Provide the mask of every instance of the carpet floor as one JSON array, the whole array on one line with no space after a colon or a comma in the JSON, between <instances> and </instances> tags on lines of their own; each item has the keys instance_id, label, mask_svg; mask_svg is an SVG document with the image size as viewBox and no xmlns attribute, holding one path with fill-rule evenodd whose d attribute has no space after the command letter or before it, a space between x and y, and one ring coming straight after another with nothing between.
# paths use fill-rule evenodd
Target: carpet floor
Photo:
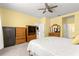
<instances>
[{"instance_id":1,"label":"carpet floor","mask_svg":"<svg viewBox=\"0 0 79 59\"><path fill-rule=\"evenodd\" d=\"M19 44L14 46L8 47L1 50L0 51L0 56L29 56L29 53L28 55L27 49L28 43L22 43L24 44Z\"/></svg>"}]
</instances>

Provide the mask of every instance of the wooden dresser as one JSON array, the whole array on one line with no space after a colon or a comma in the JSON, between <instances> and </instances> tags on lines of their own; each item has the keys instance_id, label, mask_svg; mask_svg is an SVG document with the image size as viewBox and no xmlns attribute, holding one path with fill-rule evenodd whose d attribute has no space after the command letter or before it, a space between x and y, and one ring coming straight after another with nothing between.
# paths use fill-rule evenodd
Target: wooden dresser
<instances>
[{"instance_id":1,"label":"wooden dresser","mask_svg":"<svg viewBox=\"0 0 79 59\"><path fill-rule=\"evenodd\" d=\"M34 35L27 35L27 42L32 41L30 40L36 39L36 34L32 34Z\"/></svg>"},{"instance_id":2,"label":"wooden dresser","mask_svg":"<svg viewBox=\"0 0 79 59\"><path fill-rule=\"evenodd\" d=\"M49 36L53 36L60 37L60 32L51 32L50 31Z\"/></svg>"},{"instance_id":3,"label":"wooden dresser","mask_svg":"<svg viewBox=\"0 0 79 59\"><path fill-rule=\"evenodd\" d=\"M27 28L26 33L27 33L26 37L27 41L28 42L32 40L37 38L36 35L36 26L27 25L26 28Z\"/></svg>"},{"instance_id":4,"label":"wooden dresser","mask_svg":"<svg viewBox=\"0 0 79 59\"><path fill-rule=\"evenodd\" d=\"M49 36L53 36L60 37L60 33L61 29L60 25L56 24L54 24L50 27L51 31L49 32Z\"/></svg>"},{"instance_id":5,"label":"wooden dresser","mask_svg":"<svg viewBox=\"0 0 79 59\"><path fill-rule=\"evenodd\" d=\"M18 44L26 42L26 28L22 27L16 27L16 44Z\"/></svg>"}]
</instances>

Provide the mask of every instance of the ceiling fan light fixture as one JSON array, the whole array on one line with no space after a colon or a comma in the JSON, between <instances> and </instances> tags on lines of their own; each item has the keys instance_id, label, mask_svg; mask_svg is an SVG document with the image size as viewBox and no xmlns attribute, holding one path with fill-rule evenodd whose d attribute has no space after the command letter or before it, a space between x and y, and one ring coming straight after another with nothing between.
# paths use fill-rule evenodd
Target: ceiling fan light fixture
<instances>
[{"instance_id":1,"label":"ceiling fan light fixture","mask_svg":"<svg viewBox=\"0 0 79 59\"><path fill-rule=\"evenodd\" d=\"M53 10L51 10L59 6L56 5L51 7L46 3L45 4L45 8L41 8L37 10L44 10L43 13L43 14L47 12L47 11L51 13L53 13Z\"/></svg>"}]
</instances>

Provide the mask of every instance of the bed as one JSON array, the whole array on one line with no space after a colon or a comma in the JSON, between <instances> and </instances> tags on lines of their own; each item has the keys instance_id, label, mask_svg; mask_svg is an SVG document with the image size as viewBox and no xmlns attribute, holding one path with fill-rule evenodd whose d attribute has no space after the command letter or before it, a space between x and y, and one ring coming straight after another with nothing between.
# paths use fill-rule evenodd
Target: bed
<instances>
[{"instance_id":1,"label":"bed","mask_svg":"<svg viewBox=\"0 0 79 59\"><path fill-rule=\"evenodd\" d=\"M79 45L73 45L71 41L71 39L64 38L58 37L45 37L47 38L37 39L36 41L36 39L29 42L27 49L27 50L29 53L29 55L40 56L79 56Z\"/></svg>"}]
</instances>

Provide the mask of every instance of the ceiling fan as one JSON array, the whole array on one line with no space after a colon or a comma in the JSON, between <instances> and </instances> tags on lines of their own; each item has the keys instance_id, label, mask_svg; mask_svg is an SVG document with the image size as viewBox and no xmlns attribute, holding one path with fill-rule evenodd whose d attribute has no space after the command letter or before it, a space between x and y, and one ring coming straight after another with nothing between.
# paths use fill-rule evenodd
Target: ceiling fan
<instances>
[{"instance_id":1,"label":"ceiling fan","mask_svg":"<svg viewBox=\"0 0 79 59\"><path fill-rule=\"evenodd\" d=\"M57 5L50 7L52 6L49 6L46 2L45 4L45 8L41 8L37 10L44 10L43 13L43 14L47 12L48 11L51 13L53 13L53 10L51 9L58 7Z\"/></svg>"}]
</instances>

